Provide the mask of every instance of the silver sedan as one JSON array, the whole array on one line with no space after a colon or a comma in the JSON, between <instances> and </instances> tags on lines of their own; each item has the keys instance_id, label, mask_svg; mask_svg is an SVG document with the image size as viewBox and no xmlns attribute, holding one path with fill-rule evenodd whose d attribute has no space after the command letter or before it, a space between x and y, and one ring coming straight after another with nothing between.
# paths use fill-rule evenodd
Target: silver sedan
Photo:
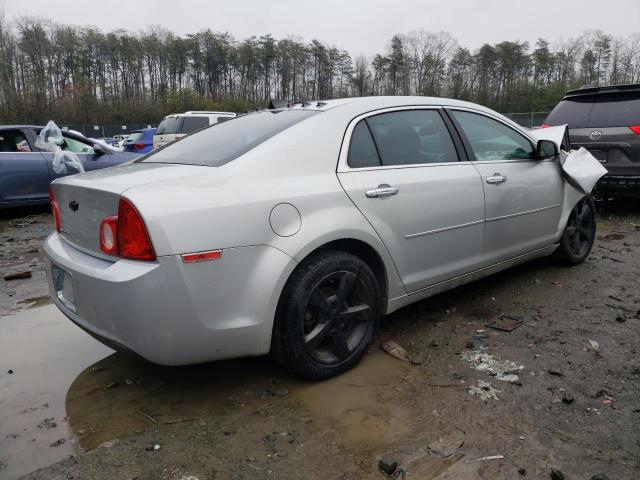
<instances>
[{"instance_id":1,"label":"silver sedan","mask_svg":"<svg viewBox=\"0 0 640 480\"><path fill-rule=\"evenodd\" d=\"M461 101L420 97L370 97L307 103L249 114L209 127L126 165L55 180L51 197L57 229L45 241L50 288L56 305L76 324L109 346L131 351L157 364L178 365L269 353L286 368L310 378L326 378L355 366L372 341L381 316L435 294L529 260L554 253L563 262L576 265L587 258L595 236L594 206L586 190L566 178L562 166L567 154L561 150L562 141L544 140L487 108Z\"/></svg>"}]
</instances>

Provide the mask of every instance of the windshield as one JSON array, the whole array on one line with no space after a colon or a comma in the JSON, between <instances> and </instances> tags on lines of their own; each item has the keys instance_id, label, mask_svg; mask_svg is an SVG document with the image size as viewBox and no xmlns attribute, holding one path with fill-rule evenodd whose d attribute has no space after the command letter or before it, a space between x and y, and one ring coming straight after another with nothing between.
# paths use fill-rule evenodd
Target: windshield
<instances>
[{"instance_id":1,"label":"windshield","mask_svg":"<svg viewBox=\"0 0 640 480\"><path fill-rule=\"evenodd\" d=\"M140 160L144 162L157 163L166 163L211 166L217 167L229 162L249 151L284 130L318 113L314 111L296 110L283 110L281 111L266 111L240 116L228 121L219 123L183 138L171 144Z\"/></svg>"},{"instance_id":2,"label":"windshield","mask_svg":"<svg viewBox=\"0 0 640 480\"><path fill-rule=\"evenodd\" d=\"M180 117L166 117L159 125L156 133L157 135L172 134L178 133L180 126Z\"/></svg>"}]
</instances>

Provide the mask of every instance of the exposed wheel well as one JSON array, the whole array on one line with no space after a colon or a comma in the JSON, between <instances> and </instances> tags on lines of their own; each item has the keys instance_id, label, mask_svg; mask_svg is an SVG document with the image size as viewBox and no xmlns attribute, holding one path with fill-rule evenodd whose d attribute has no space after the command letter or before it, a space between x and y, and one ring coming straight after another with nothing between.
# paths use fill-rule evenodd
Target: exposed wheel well
<instances>
[{"instance_id":1,"label":"exposed wheel well","mask_svg":"<svg viewBox=\"0 0 640 480\"><path fill-rule=\"evenodd\" d=\"M324 244L313 251L307 256L322 250L337 250L347 252L358 257L368 265L374 273L382 294L383 305L386 305L388 294L388 285L386 271L383 261L375 249L365 242L355 239L340 239Z\"/></svg>"}]
</instances>

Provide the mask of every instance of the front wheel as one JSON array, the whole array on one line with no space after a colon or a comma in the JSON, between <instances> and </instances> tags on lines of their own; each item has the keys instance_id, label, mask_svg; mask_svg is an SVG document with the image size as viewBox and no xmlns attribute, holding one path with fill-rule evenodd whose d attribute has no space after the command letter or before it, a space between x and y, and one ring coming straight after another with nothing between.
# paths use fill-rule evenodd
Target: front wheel
<instances>
[{"instance_id":1,"label":"front wheel","mask_svg":"<svg viewBox=\"0 0 640 480\"><path fill-rule=\"evenodd\" d=\"M559 248L556 252L556 257L566 263L572 265L576 265L585 261L591 250L595 239L596 231L595 208L592 196L588 195L579 201L570 213L564 233L561 239Z\"/></svg>"},{"instance_id":2,"label":"front wheel","mask_svg":"<svg viewBox=\"0 0 640 480\"><path fill-rule=\"evenodd\" d=\"M381 296L378 283L371 269L359 258L349 253L337 251L320 251L302 262L288 280L278 307L272 342L272 356L285 368L310 379L322 379L332 377L353 367L362 357L371 343L381 315Z\"/></svg>"}]
</instances>

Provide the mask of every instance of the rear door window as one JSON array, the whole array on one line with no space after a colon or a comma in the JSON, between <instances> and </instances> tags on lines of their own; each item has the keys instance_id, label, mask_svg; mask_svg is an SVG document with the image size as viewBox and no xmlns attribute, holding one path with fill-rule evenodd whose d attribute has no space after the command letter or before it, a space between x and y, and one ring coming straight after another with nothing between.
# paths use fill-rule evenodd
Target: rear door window
<instances>
[{"instance_id":1,"label":"rear door window","mask_svg":"<svg viewBox=\"0 0 640 480\"><path fill-rule=\"evenodd\" d=\"M348 165L352 168L376 167L381 165L377 150L370 132L365 120L361 120L355 127L352 134L350 142L348 158Z\"/></svg>"},{"instance_id":2,"label":"rear door window","mask_svg":"<svg viewBox=\"0 0 640 480\"><path fill-rule=\"evenodd\" d=\"M249 151L282 131L319 113L315 111L301 110L276 110L259 112L236 117L229 121L215 124L208 128L203 129L166 146L139 160L143 162L212 166L217 167L229 162Z\"/></svg>"},{"instance_id":3,"label":"rear door window","mask_svg":"<svg viewBox=\"0 0 640 480\"><path fill-rule=\"evenodd\" d=\"M144 132L135 132L131 133L126 139L128 142L133 142L141 140L144 138Z\"/></svg>"},{"instance_id":4,"label":"rear door window","mask_svg":"<svg viewBox=\"0 0 640 480\"><path fill-rule=\"evenodd\" d=\"M405 165L447 162L458 162L458 157L451 136L438 110L403 110L371 116L366 119L380 153L382 165L388 166L395 165Z\"/></svg>"},{"instance_id":5,"label":"rear door window","mask_svg":"<svg viewBox=\"0 0 640 480\"><path fill-rule=\"evenodd\" d=\"M205 127L209 126L209 117L195 117L197 116L189 117L183 117L181 133L188 134L195 131Z\"/></svg>"}]
</instances>

